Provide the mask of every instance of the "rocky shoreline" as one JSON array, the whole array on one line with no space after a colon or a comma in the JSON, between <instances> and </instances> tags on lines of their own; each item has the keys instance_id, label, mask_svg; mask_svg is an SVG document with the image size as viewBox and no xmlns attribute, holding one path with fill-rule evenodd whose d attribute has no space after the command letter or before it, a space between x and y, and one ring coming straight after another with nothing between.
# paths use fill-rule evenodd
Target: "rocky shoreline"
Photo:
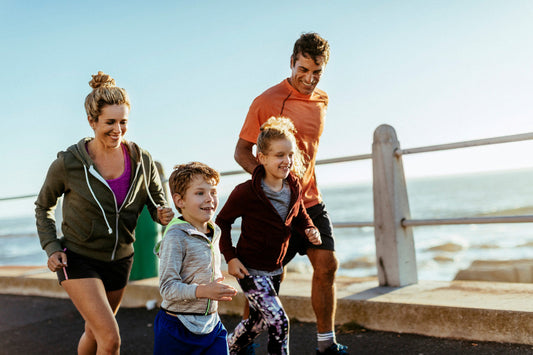
<instances>
[{"instance_id":1,"label":"rocky shoreline","mask_svg":"<svg viewBox=\"0 0 533 355\"><path fill-rule=\"evenodd\" d=\"M504 260L500 261L492 260L476 260L466 269L460 270L453 280L488 281L522 283L533 283L533 259L520 259L518 260Z\"/></svg>"}]
</instances>

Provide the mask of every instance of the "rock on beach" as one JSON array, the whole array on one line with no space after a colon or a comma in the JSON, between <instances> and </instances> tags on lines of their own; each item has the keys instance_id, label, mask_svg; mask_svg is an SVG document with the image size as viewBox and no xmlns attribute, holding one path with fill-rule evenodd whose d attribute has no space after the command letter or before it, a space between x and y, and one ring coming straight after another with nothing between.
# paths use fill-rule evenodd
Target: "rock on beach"
<instances>
[{"instance_id":1,"label":"rock on beach","mask_svg":"<svg viewBox=\"0 0 533 355\"><path fill-rule=\"evenodd\" d=\"M489 281L503 282L522 283L533 283L533 259L520 259L518 260L476 260L466 269L460 270L456 275L454 280Z\"/></svg>"}]
</instances>

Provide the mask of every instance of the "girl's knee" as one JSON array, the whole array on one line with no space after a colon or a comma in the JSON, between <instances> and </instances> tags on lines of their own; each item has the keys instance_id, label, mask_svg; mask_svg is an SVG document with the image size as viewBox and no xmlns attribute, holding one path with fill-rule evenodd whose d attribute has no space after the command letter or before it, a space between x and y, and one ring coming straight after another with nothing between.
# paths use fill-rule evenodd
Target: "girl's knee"
<instances>
[{"instance_id":1,"label":"girl's knee","mask_svg":"<svg viewBox=\"0 0 533 355\"><path fill-rule=\"evenodd\" d=\"M283 309L280 309L276 314L268 323L268 328L273 332L274 332L284 338L286 334L287 336L289 332L289 319L287 315Z\"/></svg>"}]
</instances>

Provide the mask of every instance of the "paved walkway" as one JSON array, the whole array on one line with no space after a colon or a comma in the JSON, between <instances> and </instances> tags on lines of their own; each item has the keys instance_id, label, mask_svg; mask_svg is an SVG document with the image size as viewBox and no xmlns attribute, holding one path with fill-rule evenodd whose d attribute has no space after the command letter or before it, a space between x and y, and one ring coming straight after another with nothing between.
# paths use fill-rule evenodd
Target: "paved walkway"
<instances>
[{"instance_id":1,"label":"paved walkway","mask_svg":"<svg viewBox=\"0 0 533 355\"><path fill-rule=\"evenodd\" d=\"M83 329L83 320L69 300L34 296L5 295L0 295L0 355L63 354L75 354L78 339ZM533 354L533 346L504 343L466 341L387 332L373 331L358 327L338 328L338 340L349 347L351 354L410 354L419 355L442 354L511 354ZM146 308L120 308L117 317L121 332L122 341L121 354L151 354L153 343L153 322L157 309L147 311ZM314 323L291 321L290 350L292 354L314 354L316 340ZM235 316L222 315L223 322L230 331L240 319ZM257 350L257 354L266 354L266 336L262 335L257 342L261 345Z\"/></svg>"},{"instance_id":2,"label":"paved walkway","mask_svg":"<svg viewBox=\"0 0 533 355\"><path fill-rule=\"evenodd\" d=\"M365 328L377 331L414 334L451 339L460 339L476 343L484 341L533 345L533 284L493 283L488 282L458 281L447 282L437 281L426 281L403 287L379 287L376 279L360 279L345 277L336 277L337 305L336 320L337 324L358 324ZM54 274L43 267L7 267L0 267L0 293L7 294L67 298L66 293L58 284ZM315 318L310 299L311 289L311 276L306 274L289 273L281 288L280 297L285 309L292 320L303 322L314 322ZM128 283L122 306L130 308L144 307L148 303L157 303L161 301L157 277ZM231 302L222 302L219 306L219 313L226 315L241 315L245 298L240 292ZM229 276L225 281L240 289L233 277ZM314 338L308 342L314 344Z\"/></svg>"}]
</instances>

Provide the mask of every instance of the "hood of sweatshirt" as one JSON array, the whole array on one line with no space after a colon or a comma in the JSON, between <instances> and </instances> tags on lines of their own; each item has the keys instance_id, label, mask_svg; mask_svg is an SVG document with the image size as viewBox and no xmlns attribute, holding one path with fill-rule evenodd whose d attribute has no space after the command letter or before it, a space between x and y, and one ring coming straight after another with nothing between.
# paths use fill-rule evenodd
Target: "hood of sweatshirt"
<instances>
[{"instance_id":1,"label":"hood of sweatshirt","mask_svg":"<svg viewBox=\"0 0 533 355\"><path fill-rule=\"evenodd\" d=\"M95 139L91 137L87 137L82 139L76 144L70 146L67 150L73 154L78 160L88 168L95 165L89 154L87 150L87 144L91 141ZM139 147L135 143L126 141L121 142L127 147L130 156L135 164L141 163L141 152Z\"/></svg>"},{"instance_id":2,"label":"hood of sweatshirt","mask_svg":"<svg viewBox=\"0 0 533 355\"><path fill-rule=\"evenodd\" d=\"M86 145L95 138L87 137L82 139L76 144L71 146L66 150L72 153L74 157L82 163L84 168L86 181L88 187L93 197L96 201L102 213L103 218L107 226L109 234L112 234L112 229L110 223L107 218L104 210L89 181L88 174L92 175L110 188L106 180L99 174L94 165L94 162L90 156ZM122 143L126 145L130 157L133 161L136 168L141 163L142 173L145 177L144 179L146 190L148 192L148 196L152 203L157 207L157 205L150 194L147 184L148 179L142 158L140 149L134 142L123 141Z\"/></svg>"},{"instance_id":3,"label":"hood of sweatshirt","mask_svg":"<svg viewBox=\"0 0 533 355\"><path fill-rule=\"evenodd\" d=\"M189 235L197 235L198 237L205 238L206 241L214 245L217 241L220 233L214 233L212 240L209 240L204 234L200 232L193 226L188 222L178 217L172 219L166 227L161 240L157 242L153 249L154 254L159 255L161 243L162 240L170 229L171 227L176 226L175 228L179 229L183 231ZM208 225L214 232L219 228L212 221L208 221Z\"/></svg>"}]
</instances>

